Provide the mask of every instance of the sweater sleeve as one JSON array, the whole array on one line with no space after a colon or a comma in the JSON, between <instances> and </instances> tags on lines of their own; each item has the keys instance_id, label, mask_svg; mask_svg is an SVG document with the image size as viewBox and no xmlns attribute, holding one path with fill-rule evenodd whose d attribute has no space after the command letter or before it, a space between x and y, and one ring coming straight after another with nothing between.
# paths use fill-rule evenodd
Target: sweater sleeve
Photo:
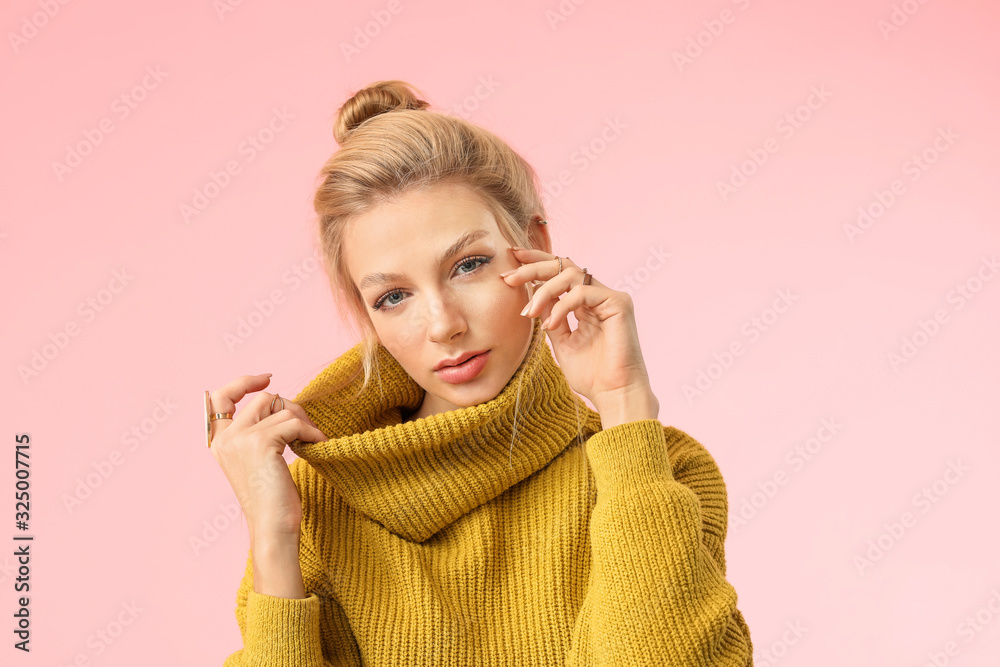
<instances>
[{"instance_id":1,"label":"sweater sleeve","mask_svg":"<svg viewBox=\"0 0 1000 667\"><path fill-rule=\"evenodd\" d=\"M724 548L728 508L724 481L712 456L689 435L656 419L627 422L592 434L585 447L597 489L597 498L590 518L591 568L587 591L575 625L566 665L574 667L612 665L752 667L752 644L747 624L737 606L737 591L726 581Z\"/></svg>"},{"instance_id":2,"label":"sweater sleeve","mask_svg":"<svg viewBox=\"0 0 1000 667\"><path fill-rule=\"evenodd\" d=\"M354 667L361 664L345 614L323 585L325 578L318 565L318 559L303 535L300 545L300 562L307 597L301 599L276 597L256 592L253 588L252 552L248 557L246 569L237 593L235 613L243 640L243 647L227 657L222 667Z\"/></svg>"}]
</instances>

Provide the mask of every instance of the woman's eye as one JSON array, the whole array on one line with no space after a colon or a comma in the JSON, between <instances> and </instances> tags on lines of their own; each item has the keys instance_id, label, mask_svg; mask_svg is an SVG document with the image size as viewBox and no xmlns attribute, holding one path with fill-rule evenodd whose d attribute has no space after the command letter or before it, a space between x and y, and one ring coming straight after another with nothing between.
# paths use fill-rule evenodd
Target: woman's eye
<instances>
[{"instance_id":1,"label":"woman's eye","mask_svg":"<svg viewBox=\"0 0 1000 667\"><path fill-rule=\"evenodd\" d=\"M461 275L466 275L474 272L491 261L493 257L485 256L466 257L455 265L455 271ZM372 307L375 310L381 310L385 311L394 309L401 301L404 294L401 290L396 289L386 293L380 297ZM401 297L394 301L393 297ZM463 271L463 268L469 269Z\"/></svg>"},{"instance_id":2,"label":"woman's eye","mask_svg":"<svg viewBox=\"0 0 1000 667\"><path fill-rule=\"evenodd\" d=\"M478 257L470 257L463 260L456 268L458 269L471 266L468 271L460 272L461 273L469 273L483 265L488 264L491 258L483 256Z\"/></svg>"},{"instance_id":3,"label":"woman's eye","mask_svg":"<svg viewBox=\"0 0 1000 667\"><path fill-rule=\"evenodd\" d=\"M397 296L402 296L402 292L398 290L393 290L380 297L372 307L375 310L389 310L396 306L400 301L392 301L390 297ZM388 307L384 306L388 301Z\"/></svg>"}]
</instances>

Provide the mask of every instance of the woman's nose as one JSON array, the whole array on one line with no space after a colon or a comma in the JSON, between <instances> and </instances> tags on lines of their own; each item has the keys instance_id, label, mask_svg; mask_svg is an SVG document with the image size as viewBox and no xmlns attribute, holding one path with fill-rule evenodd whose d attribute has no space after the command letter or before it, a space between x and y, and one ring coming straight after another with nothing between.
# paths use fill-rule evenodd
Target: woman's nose
<instances>
[{"instance_id":1,"label":"woman's nose","mask_svg":"<svg viewBox=\"0 0 1000 667\"><path fill-rule=\"evenodd\" d=\"M448 293L444 293L429 298L426 303L426 308L420 310L424 313L426 331L428 340L436 342L449 342L457 334L465 331L467 324L461 301Z\"/></svg>"}]
</instances>

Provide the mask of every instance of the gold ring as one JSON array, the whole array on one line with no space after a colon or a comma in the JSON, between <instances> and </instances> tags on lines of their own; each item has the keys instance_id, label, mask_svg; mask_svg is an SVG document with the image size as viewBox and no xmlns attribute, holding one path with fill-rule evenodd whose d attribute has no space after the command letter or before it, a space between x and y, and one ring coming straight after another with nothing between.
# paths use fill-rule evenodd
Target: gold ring
<instances>
[{"instance_id":1,"label":"gold ring","mask_svg":"<svg viewBox=\"0 0 1000 667\"><path fill-rule=\"evenodd\" d=\"M218 419L232 419L232 413L212 413L211 406L210 392L206 389L205 394L205 406L206 434L207 446L211 448L211 422Z\"/></svg>"},{"instance_id":2,"label":"gold ring","mask_svg":"<svg viewBox=\"0 0 1000 667\"><path fill-rule=\"evenodd\" d=\"M583 286L584 285L590 285L592 276L593 275L589 274L586 268L583 268L584 278Z\"/></svg>"},{"instance_id":3,"label":"gold ring","mask_svg":"<svg viewBox=\"0 0 1000 667\"><path fill-rule=\"evenodd\" d=\"M563 270L562 258L558 256L556 256L556 258L558 262L558 269L557 274L562 272L561 271Z\"/></svg>"},{"instance_id":4,"label":"gold ring","mask_svg":"<svg viewBox=\"0 0 1000 667\"><path fill-rule=\"evenodd\" d=\"M270 408L271 413L273 414L274 412L273 408L275 399L276 399L281 401L281 408L279 409L283 410L284 408L284 402L282 398L276 393L274 397L272 398L272 402Z\"/></svg>"}]
</instances>

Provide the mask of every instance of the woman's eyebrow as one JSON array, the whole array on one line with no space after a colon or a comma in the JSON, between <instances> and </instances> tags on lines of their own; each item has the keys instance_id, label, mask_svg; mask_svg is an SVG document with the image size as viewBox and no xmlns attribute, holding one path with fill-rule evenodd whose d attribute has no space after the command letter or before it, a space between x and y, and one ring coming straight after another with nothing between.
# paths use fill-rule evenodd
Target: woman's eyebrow
<instances>
[{"instance_id":1,"label":"woman's eyebrow","mask_svg":"<svg viewBox=\"0 0 1000 667\"><path fill-rule=\"evenodd\" d=\"M464 248L473 242L485 236L489 236L490 232L486 230L481 229L467 232L461 236L447 249L442 253L438 260L439 265L451 257L458 253ZM359 291L364 291L367 287L405 280L405 275L397 273L387 273L375 272L367 275L361 280L358 287Z\"/></svg>"},{"instance_id":2,"label":"woman's eyebrow","mask_svg":"<svg viewBox=\"0 0 1000 667\"><path fill-rule=\"evenodd\" d=\"M451 257L458 253L469 244L491 233L486 230L480 229L467 232L458 238L438 259L439 264L443 263Z\"/></svg>"}]
</instances>

